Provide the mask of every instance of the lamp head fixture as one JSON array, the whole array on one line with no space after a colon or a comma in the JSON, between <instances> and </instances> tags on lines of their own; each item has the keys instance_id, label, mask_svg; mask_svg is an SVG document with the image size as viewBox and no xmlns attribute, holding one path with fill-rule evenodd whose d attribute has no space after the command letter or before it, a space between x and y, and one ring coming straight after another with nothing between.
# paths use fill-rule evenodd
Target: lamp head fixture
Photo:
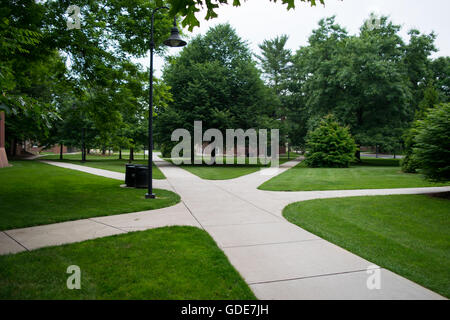
<instances>
[{"instance_id":1,"label":"lamp head fixture","mask_svg":"<svg viewBox=\"0 0 450 320\"><path fill-rule=\"evenodd\" d=\"M173 47L182 47L186 45L188 43L182 39L181 38L179 34L179 31L176 25L176 18L174 18L174 23L172 28L171 29L171 35L168 39L163 42L166 46Z\"/></svg>"}]
</instances>

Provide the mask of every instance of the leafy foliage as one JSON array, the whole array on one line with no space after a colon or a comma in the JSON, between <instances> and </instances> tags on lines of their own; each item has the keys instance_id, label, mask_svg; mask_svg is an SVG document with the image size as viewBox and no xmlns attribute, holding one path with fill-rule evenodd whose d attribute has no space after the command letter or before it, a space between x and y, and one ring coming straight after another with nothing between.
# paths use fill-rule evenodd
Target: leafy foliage
<instances>
[{"instance_id":1,"label":"leafy foliage","mask_svg":"<svg viewBox=\"0 0 450 320\"><path fill-rule=\"evenodd\" d=\"M192 129L193 120L202 120L206 126L222 129L260 127L281 129L281 142L289 135L290 144L303 148L307 132L316 127L325 115L332 113L340 123L349 127L358 144L377 145L384 151L396 152L404 142L412 155L415 134L403 135L413 120L422 118L431 101L446 102L450 100L448 76L450 65L448 56L432 60L428 57L435 49L435 34L422 34L417 30L411 30L409 43L405 43L399 35L400 28L385 17L380 17L380 25L373 29L364 24L358 35L351 35L331 17L320 22L309 38L309 44L293 54L286 47L287 35L264 41L260 46L262 54L258 57L263 78L268 86L264 86L247 44L239 38L231 27L220 26L211 30L206 36L194 38L178 57L170 58L162 80L156 79L154 96L156 124L156 138L164 149L170 149L170 134L174 128ZM196 26L195 14L202 6L208 8L207 19L215 17L217 6L232 3L226 0L79 0L75 3L81 8L81 28L67 30L65 11L71 2L67 0L30 1L26 0L11 0L0 3L0 109L7 111L7 144L29 139L47 145L57 142L80 147L83 127L85 141L91 148L134 148L145 144L148 121L148 71L131 62L133 57L143 57L148 53L151 11L161 5L170 6L170 12L159 10L155 16L155 43L158 54L164 54L162 42L169 34L174 15L184 15L183 25ZM299 0L279 0L291 10ZM433 85L435 92L430 96L426 85ZM304 0L312 5L323 1ZM239 7L241 0L231 2Z\"/></svg>"},{"instance_id":2,"label":"leafy foliage","mask_svg":"<svg viewBox=\"0 0 450 320\"><path fill-rule=\"evenodd\" d=\"M273 87L278 96L282 91L285 88L288 77L288 71L290 66L291 56L291 50L284 48L288 39L288 35L282 35L273 39L264 41L259 47L262 53L261 55L256 55L259 61L263 74L267 80L268 84Z\"/></svg>"},{"instance_id":3,"label":"leafy foliage","mask_svg":"<svg viewBox=\"0 0 450 320\"><path fill-rule=\"evenodd\" d=\"M416 143L413 156L417 159L420 167L425 175L430 179L440 181L450 181L450 103L446 103L438 106L430 110L424 120L419 121L417 130L417 134L415 138Z\"/></svg>"},{"instance_id":4,"label":"leafy foliage","mask_svg":"<svg viewBox=\"0 0 450 320\"><path fill-rule=\"evenodd\" d=\"M405 148L405 156L402 161L402 171L408 173L416 173L420 166L417 160L413 155L414 148L415 144L415 137L417 134L418 124L418 120L422 120L425 116L427 111L432 108L439 103L439 96L438 92L434 86L430 83L424 91L423 95L424 97L422 101L420 102L415 114L415 119L416 121L412 124L411 128L407 130L404 137L405 143L404 142Z\"/></svg>"},{"instance_id":5,"label":"leafy foliage","mask_svg":"<svg viewBox=\"0 0 450 320\"><path fill-rule=\"evenodd\" d=\"M354 156L356 149L356 145L354 140L352 137L348 128L340 126L338 122L334 120L332 116L329 115L322 119L318 127L308 133L306 145L306 164L311 167L338 167L343 168L349 166L350 162L354 160Z\"/></svg>"},{"instance_id":6,"label":"leafy foliage","mask_svg":"<svg viewBox=\"0 0 450 320\"><path fill-rule=\"evenodd\" d=\"M47 13L44 20L48 31L47 36L58 49L62 51L68 60L69 72L72 82L72 95L60 109L64 116L63 120L54 122L54 129L50 138L46 140L46 144L56 141L81 147L82 128L85 128L85 141L89 147L96 147L103 150L113 148L132 148L143 145L147 139L148 117L148 88L149 70L144 70L141 65L130 62L130 57L144 57L150 48L150 24L151 12L157 5L155 1L130 0L123 1L119 0L80 0L77 4L81 10L81 24L80 29L67 30L64 16L69 1L52 1L45 2ZM166 12L159 11L155 14L154 37L157 53L164 53L162 41L168 37L173 20ZM170 97L167 86L155 78L154 101L158 108L165 107Z\"/></svg>"},{"instance_id":7,"label":"leafy foliage","mask_svg":"<svg viewBox=\"0 0 450 320\"><path fill-rule=\"evenodd\" d=\"M2 92L13 89L15 85L13 68L11 58L16 53L26 54L31 53L27 47L38 45L41 35L40 33L26 29L16 27L11 25L9 19L3 16L0 20L0 87L0 91Z\"/></svg>"},{"instance_id":8,"label":"leafy foliage","mask_svg":"<svg viewBox=\"0 0 450 320\"><path fill-rule=\"evenodd\" d=\"M38 137L48 132L51 120L57 117L55 109L51 103L53 96L47 84L52 83L56 88L61 75L60 62L55 52L37 45L42 42L43 36L40 29L43 12L43 5L30 1L0 2L0 110L6 111L7 115L6 127L7 135L12 134L12 138L19 139L23 138ZM44 72L50 72L53 76L45 76Z\"/></svg>"},{"instance_id":9,"label":"leafy foliage","mask_svg":"<svg viewBox=\"0 0 450 320\"><path fill-rule=\"evenodd\" d=\"M440 57L432 61L429 66L431 74L431 78L439 94L439 101L446 102L450 102L450 57Z\"/></svg>"},{"instance_id":10,"label":"leafy foliage","mask_svg":"<svg viewBox=\"0 0 450 320\"><path fill-rule=\"evenodd\" d=\"M155 140L162 146L163 151L171 149L171 132L178 128L184 128L192 133L194 121L203 121L204 128L215 128L224 132L226 128L257 128L265 118L273 114L273 94L264 86L246 43L238 37L234 29L228 23L211 28L205 35L194 38L177 57L170 59L170 63L164 70L163 76L165 81L171 88L173 99L166 110L157 110L158 115L155 124ZM276 125L272 119L272 125Z\"/></svg>"},{"instance_id":11,"label":"leafy foliage","mask_svg":"<svg viewBox=\"0 0 450 320\"><path fill-rule=\"evenodd\" d=\"M410 30L410 43L405 43L399 34L401 27L389 21L388 17L379 17L379 24L375 29L363 24L358 35L349 35L345 29L335 22L335 16L321 20L310 37L308 45L299 49L292 57L292 65L289 70L286 99L282 102L288 110L288 121L290 125L290 136L296 136L295 144L301 146L307 129L311 129L323 116L333 113L339 122L348 126L357 143L361 145L376 146L383 152L397 152L402 146L404 133L411 125L427 84L431 81L435 82L441 95L445 95L448 73L440 67L446 67L446 59L441 59L435 64L429 57L435 49L434 44L435 34L422 34L416 30Z\"/></svg>"}]
</instances>

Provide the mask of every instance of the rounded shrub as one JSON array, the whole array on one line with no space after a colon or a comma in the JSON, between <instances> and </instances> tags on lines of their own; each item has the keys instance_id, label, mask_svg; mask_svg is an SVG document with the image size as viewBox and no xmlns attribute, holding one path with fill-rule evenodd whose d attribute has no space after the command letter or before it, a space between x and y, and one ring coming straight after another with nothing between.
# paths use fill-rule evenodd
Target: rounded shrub
<instances>
[{"instance_id":1,"label":"rounded shrub","mask_svg":"<svg viewBox=\"0 0 450 320\"><path fill-rule=\"evenodd\" d=\"M415 137L417 134L417 120L413 124L412 128L409 129L404 136L405 153L404 157L401 162L402 171L406 173L416 173L419 168L419 164L415 157L413 153L415 144Z\"/></svg>"},{"instance_id":2,"label":"rounded shrub","mask_svg":"<svg viewBox=\"0 0 450 320\"><path fill-rule=\"evenodd\" d=\"M350 162L355 160L356 145L354 140L350 133L349 128L341 126L338 122L334 120L333 116L329 115L322 119L317 128L308 133L306 143L306 164L311 167L337 167L344 168L349 166Z\"/></svg>"},{"instance_id":3,"label":"rounded shrub","mask_svg":"<svg viewBox=\"0 0 450 320\"><path fill-rule=\"evenodd\" d=\"M450 103L446 103L429 110L424 120L418 121L417 133L415 139L415 145L413 155L419 166L423 174L430 179L440 181L450 181Z\"/></svg>"}]
</instances>

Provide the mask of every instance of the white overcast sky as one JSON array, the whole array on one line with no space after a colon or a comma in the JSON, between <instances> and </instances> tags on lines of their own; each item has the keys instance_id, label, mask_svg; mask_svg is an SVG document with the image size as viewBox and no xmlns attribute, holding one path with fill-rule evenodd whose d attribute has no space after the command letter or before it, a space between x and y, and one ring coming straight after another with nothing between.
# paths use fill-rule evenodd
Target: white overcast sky
<instances>
[{"instance_id":1,"label":"white overcast sky","mask_svg":"<svg viewBox=\"0 0 450 320\"><path fill-rule=\"evenodd\" d=\"M217 9L218 17L208 21L204 20L205 12L201 12L196 15L200 22L200 27L196 27L191 34L186 28L185 37L203 34L211 27L221 23L230 23L236 30L239 36L248 42L254 53L259 53L258 45L266 39L272 38L278 35L286 34L290 37L286 46L294 51L300 47L306 45L308 38L320 19L335 15L337 23L346 28L350 34L357 34L360 27L371 12L381 15L388 15L394 23L402 26L401 36L408 42L407 31L415 27L426 34L433 31L437 34L436 45L439 51L432 56L450 56L450 21L448 17L450 10L450 0L326 0L325 6L319 4L313 8L308 4L296 0L296 9L287 11L280 1L274 3L267 0L241 0L242 4L239 8L228 5L222 5ZM160 76L164 61L162 57L155 56L155 75ZM145 66L149 65L148 58L138 60ZM168 54L176 54L180 49L170 48Z\"/></svg>"}]
</instances>

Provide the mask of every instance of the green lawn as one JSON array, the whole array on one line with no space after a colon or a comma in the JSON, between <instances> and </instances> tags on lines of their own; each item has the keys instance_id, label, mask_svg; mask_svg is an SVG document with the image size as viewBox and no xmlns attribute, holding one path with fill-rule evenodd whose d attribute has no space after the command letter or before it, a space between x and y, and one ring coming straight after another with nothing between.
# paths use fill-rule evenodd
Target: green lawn
<instances>
[{"instance_id":1,"label":"green lawn","mask_svg":"<svg viewBox=\"0 0 450 320\"><path fill-rule=\"evenodd\" d=\"M144 198L146 190L140 189L121 188L121 181L97 176L73 170L60 168L35 161L11 161L12 167L0 168L0 230L38 225L78 219L155 209L170 206L181 201L178 195L170 191L154 189L158 199L150 200Z\"/></svg>"},{"instance_id":2,"label":"green lawn","mask_svg":"<svg viewBox=\"0 0 450 320\"><path fill-rule=\"evenodd\" d=\"M283 215L291 222L378 265L390 270L445 296L450 298L450 200L423 195L395 195L393 196L373 196L327 199L313 200L295 203L288 206L283 210Z\"/></svg>"},{"instance_id":3,"label":"green lawn","mask_svg":"<svg viewBox=\"0 0 450 320\"><path fill-rule=\"evenodd\" d=\"M179 165L184 169L198 176L203 179L212 180L224 180L236 178L245 175L256 172L263 168L271 166L270 165L254 164L249 164L249 158L245 158L246 164L237 164L237 160L236 157L234 163L218 165L209 165L205 164L195 165ZM281 155L279 161L280 164L284 163L292 160L299 155L292 153L290 159L287 158L287 155ZM169 159L165 159L169 161Z\"/></svg>"},{"instance_id":4,"label":"green lawn","mask_svg":"<svg viewBox=\"0 0 450 320\"><path fill-rule=\"evenodd\" d=\"M181 165L182 168L194 174L203 179L212 180L224 180L236 178L245 175L258 171L264 166L258 165L215 165L211 166L203 164L204 165Z\"/></svg>"},{"instance_id":5,"label":"green lawn","mask_svg":"<svg viewBox=\"0 0 450 320\"><path fill-rule=\"evenodd\" d=\"M136 232L43 249L4 256L0 256L0 299L255 299L253 293L209 235L204 231L191 227L167 227L140 232ZM67 276L66 270L69 265L78 265L81 270L81 290L69 290L66 286Z\"/></svg>"},{"instance_id":6,"label":"green lawn","mask_svg":"<svg viewBox=\"0 0 450 320\"><path fill-rule=\"evenodd\" d=\"M259 189L273 191L300 191L323 190L340 190L363 189L402 188L443 186L445 183L435 183L425 180L421 174L407 174L402 172L399 166L399 161L394 159L363 159L361 165L354 165L349 168L307 168L303 162L259 186Z\"/></svg>"},{"instance_id":7,"label":"green lawn","mask_svg":"<svg viewBox=\"0 0 450 320\"><path fill-rule=\"evenodd\" d=\"M87 160L114 160L119 159L119 153L117 152L111 153L111 156L107 151L105 155L91 153L86 155ZM81 152L76 152L78 153L63 154L63 160L81 160ZM42 159L55 160L59 159L59 154L56 154L48 152L42 152L39 154L43 155ZM134 156L135 160L144 160L144 155L142 151L138 152L134 152ZM129 151L123 151L122 156L123 160L128 160L129 156ZM148 158L146 154L145 159Z\"/></svg>"},{"instance_id":8,"label":"green lawn","mask_svg":"<svg viewBox=\"0 0 450 320\"><path fill-rule=\"evenodd\" d=\"M63 160L59 160L59 155L50 155L39 158L39 159L44 160L48 160L66 162L101 169L124 173L125 173L125 165L129 161L126 159L118 159L118 155L108 156L101 156L95 155L87 156L86 162L81 162L79 154L68 154L70 155L65 155ZM153 162L153 179L165 179L164 175ZM143 160L143 157L141 156L131 163L136 164L148 164L148 160Z\"/></svg>"}]
</instances>

